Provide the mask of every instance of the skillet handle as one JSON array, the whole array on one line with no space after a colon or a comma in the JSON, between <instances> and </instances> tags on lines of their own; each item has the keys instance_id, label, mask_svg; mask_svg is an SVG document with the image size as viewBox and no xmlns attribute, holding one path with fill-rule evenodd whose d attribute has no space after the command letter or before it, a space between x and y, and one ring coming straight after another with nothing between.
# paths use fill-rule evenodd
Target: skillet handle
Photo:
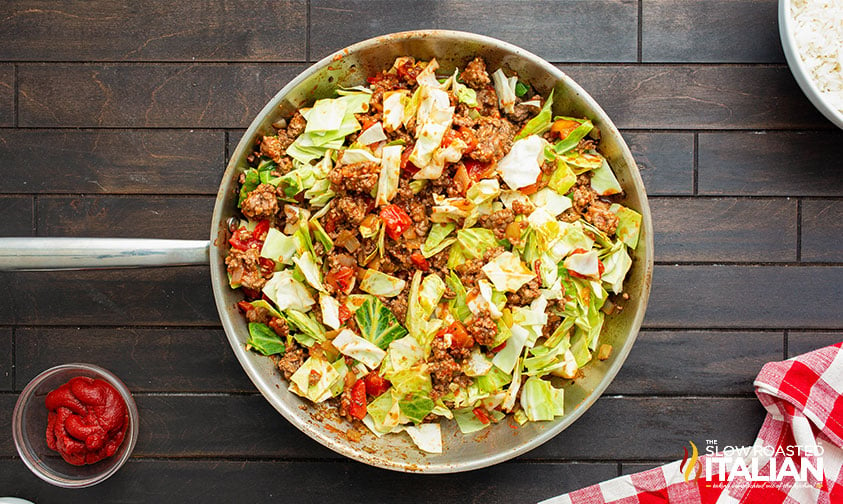
<instances>
[{"instance_id":1,"label":"skillet handle","mask_svg":"<svg viewBox=\"0 0 843 504\"><path fill-rule=\"evenodd\" d=\"M49 271L172 266L200 264L209 264L210 241L193 240L136 239L130 238L78 238L27 237L23 238L0 238L0 271Z\"/></svg>"}]
</instances>

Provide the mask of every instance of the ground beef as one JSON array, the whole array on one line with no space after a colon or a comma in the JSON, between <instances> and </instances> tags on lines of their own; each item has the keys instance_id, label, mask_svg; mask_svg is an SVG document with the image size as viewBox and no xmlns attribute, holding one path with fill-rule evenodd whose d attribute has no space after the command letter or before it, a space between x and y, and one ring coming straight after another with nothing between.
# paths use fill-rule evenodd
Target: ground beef
<instances>
[{"instance_id":1,"label":"ground beef","mask_svg":"<svg viewBox=\"0 0 843 504\"><path fill-rule=\"evenodd\" d=\"M476 97L478 105L476 109L481 116L498 118L500 116L500 112L498 108L498 99L494 88L490 86L486 86L476 92Z\"/></svg>"},{"instance_id":2,"label":"ground beef","mask_svg":"<svg viewBox=\"0 0 843 504\"><path fill-rule=\"evenodd\" d=\"M508 120L501 118L481 117L478 122L479 126L476 135L478 142L476 148L469 153L469 157L478 161L486 163L496 162L500 160L511 148L515 131L512 125Z\"/></svg>"},{"instance_id":3,"label":"ground beef","mask_svg":"<svg viewBox=\"0 0 843 504\"><path fill-rule=\"evenodd\" d=\"M619 223L619 217L609 210L610 204L600 200L594 200L588 208L583 217L594 226L608 235L613 235L615 232Z\"/></svg>"},{"instance_id":4,"label":"ground beef","mask_svg":"<svg viewBox=\"0 0 843 504\"><path fill-rule=\"evenodd\" d=\"M290 120L286 131L289 138L293 138L294 139L303 133L304 133L306 126L306 121L299 110L294 115Z\"/></svg>"},{"instance_id":5,"label":"ground beef","mask_svg":"<svg viewBox=\"0 0 843 504\"><path fill-rule=\"evenodd\" d=\"M283 356L277 362L276 366L282 373L287 381L300 368L306 358L306 352L295 343L291 346L289 346Z\"/></svg>"},{"instance_id":6,"label":"ground beef","mask_svg":"<svg viewBox=\"0 0 843 504\"><path fill-rule=\"evenodd\" d=\"M515 292L506 293L508 304L515 306L523 306L529 304L540 295L541 282L540 278L537 276L525 284Z\"/></svg>"},{"instance_id":7,"label":"ground beef","mask_svg":"<svg viewBox=\"0 0 843 504\"><path fill-rule=\"evenodd\" d=\"M543 327L542 331L543 331L542 335L545 337L550 337L554 333L561 323L562 317L548 309L547 313L548 317L548 321Z\"/></svg>"},{"instance_id":8,"label":"ground beef","mask_svg":"<svg viewBox=\"0 0 843 504\"><path fill-rule=\"evenodd\" d=\"M578 220L580 216L573 208L569 208L562 213L558 216L558 220L566 222L572 223Z\"/></svg>"},{"instance_id":9,"label":"ground beef","mask_svg":"<svg viewBox=\"0 0 843 504\"><path fill-rule=\"evenodd\" d=\"M499 240L504 238L507 225L514 222L514 212L509 209L501 209L489 215L483 216L480 218L479 225L484 228L491 229Z\"/></svg>"},{"instance_id":10,"label":"ground beef","mask_svg":"<svg viewBox=\"0 0 843 504\"><path fill-rule=\"evenodd\" d=\"M408 298L409 283L407 283L404 292L395 297L389 298L380 297L381 302L391 311L401 325L405 323L408 306L407 302Z\"/></svg>"},{"instance_id":11,"label":"ground beef","mask_svg":"<svg viewBox=\"0 0 843 504\"><path fill-rule=\"evenodd\" d=\"M444 338L434 338L431 347L431 354L428 360L428 369L431 376L433 389L431 393L431 398L435 400L440 397L448 394L451 390L450 386L453 382L457 386L468 386L472 380L461 372L461 362L471 353L466 349L454 349L447 347Z\"/></svg>"},{"instance_id":12,"label":"ground beef","mask_svg":"<svg viewBox=\"0 0 843 504\"><path fill-rule=\"evenodd\" d=\"M414 198L408 204L407 212L414 222L417 235L422 236L426 236L431 226L425 206L423 203Z\"/></svg>"},{"instance_id":13,"label":"ground beef","mask_svg":"<svg viewBox=\"0 0 843 504\"><path fill-rule=\"evenodd\" d=\"M369 194L376 186L378 182L380 167L378 164L371 162L363 162L341 165L339 165L331 170L329 177L333 189L338 192L343 191L359 192Z\"/></svg>"},{"instance_id":14,"label":"ground beef","mask_svg":"<svg viewBox=\"0 0 843 504\"><path fill-rule=\"evenodd\" d=\"M368 200L360 197L348 196L343 196L335 199L335 204L333 208L342 215L347 222L353 226L359 226L366 215L369 205Z\"/></svg>"},{"instance_id":15,"label":"ground beef","mask_svg":"<svg viewBox=\"0 0 843 504\"><path fill-rule=\"evenodd\" d=\"M460 75L460 79L473 89L480 89L486 87L492 82L486 68L485 62L481 57L477 57L469 63Z\"/></svg>"},{"instance_id":16,"label":"ground beef","mask_svg":"<svg viewBox=\"0 0 843 504\"><path fill-rule=\"evenodd\" d=\"M470 259L454 268L464 286L468 288L476 285L477 281L485 275L482 270L483 266L499 255L504 251L503 247L498 246L487 249L482 258L476 259Z\"/></svg>"},{"instance_id":17,"label":"ground beef","mask_svg":"<svg viewBox=\"0 0 843 504\"><path fill-rule=\"evenodd\" d=\"M530 105L525 105L522 103L517 103L513 108L513 112L506 113L506 117L515 123L519 124L525 122L534 116L539 112L540 108Z\"/></svg>"},{"instance_id":18,"label":"ground beef","mask_svg":"<svg viewBox=\"0 0 843 504\"><path fill-rule=\"evenodd\" d=\"M294 139L289 136L283 129L277 136L266 136L261 140L260 147L260 154L271 159L277 163L280 163L282 158L285 154L286 149L291 145Z\"/></svg>"},{"instance_id":19,"label":"ground beef","mask_svg":"<svg viewBox=\"0 0 843 504\"><path fill-rule=\"evenodd\" d=\"M466 324L465 328L469 335L471 335L478 344L489 346L493 343L497 333L497 327L488 310L484 308L478 313L473 316Z\"/></svg>"},{"instance_id":20,"label":"ground beef","mask_svg":"<svg viewBox=\"0 0 843 504\"><path fill-rule=\"evenodd\" d=\"M535 206L532 202L528 200L524 201L516 199L512 203L512 209L515 214L521 215L528 216L535 210Z\"/></svg>"},{"instance_id":21,"label":"ground beef","mask_svg":"<svg viewBox=\"0 0 843 504\"><path fill-rule=\"evenodd\" d=\"M247 320L251 323L261 323L266 324L270 321L271 317L268 310L265 308L259 306L249 310L245 314Z\"/></svg>"},{"instance_id":22,"label":"ground beef","mask_svg":"<svg viewBox=\"0 0 843 504\"><path fill-rule=\"evenodd\" d=\"M278 336L282 338L286 338L289 334L289 327L285 319L275 317L277 318L272 318L268 321L268 325Z\"/></svg>"},{"instance_id":23,"label":"ground beef","mask_svg":"<svg viewBox=\"0 0 843 504\"><path fill-rule=\"evenodd\" d=\"M257 188L250 192L241 205L241 210L244 216L253 220L260 220L272 218L278 212L279 208L275 186L268 184L260 184Z\"/></svg>"},{"instance_id":24,"label":"ground beef","mask_svg":"<svg viewBox=\"0 0 843 504\"><path fill-rule=\"evenodd\" d=\"M453 118L453 125L457 128L465 127L468 128L472 128L476 125L477 121L476 119L471 117L469 114L473 109L464 103L459 103Z\"/></svg>"},{"instance_id":25,"label":"ground beef","mask_svg":"<svg viewBox=\"0 0 843 504\"><path fill-rule=\"evenodd\" d=\"M228 255L225 259L225 263L229 274L236 277L238 270L242 269L240 285L248 289L259 290L264 286L268 278L272 276L271 272L264 274L261 270L259 262L259 250L256 248L249 248L243 251L234 248L230 248Z\"/></svg>"},{"instance_id":26,"label":"ground beef","mask_svg":"<svg viewBox=\"0 0 843 504\"><path fill-rule=\"evenodd\" d=\"M577 184L573 190L572 197L573 209L580 214L590 223L608 235L614 234L617 228L619 221L618 217L609 210L610 206L609 204L599 199L597 193L591 188L589 176L584 175L580 175L577 180Z\"/></svg>"}]
</instances>

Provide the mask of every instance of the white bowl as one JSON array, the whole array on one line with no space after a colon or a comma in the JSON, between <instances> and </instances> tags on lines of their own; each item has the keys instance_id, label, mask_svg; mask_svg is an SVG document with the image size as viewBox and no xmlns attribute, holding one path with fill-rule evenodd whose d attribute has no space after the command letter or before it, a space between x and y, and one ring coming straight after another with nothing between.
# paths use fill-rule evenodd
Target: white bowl
<instances>
[{"instance_id":1,"label":"white bowl","mask_svg":"<svg viewBox=\"0 0 843 504\"><path fill-rule=\"evenodd\" d=\"M790 15L792 0L780 0L778 13L780 37L787 62L792 73L803 92L812 103L824 116L838 127L843 129L843 112L836 109L824 99L817 86L811 77L805 64L802 60L793 33L795 26Z\"/></svg>"}]
</instances>

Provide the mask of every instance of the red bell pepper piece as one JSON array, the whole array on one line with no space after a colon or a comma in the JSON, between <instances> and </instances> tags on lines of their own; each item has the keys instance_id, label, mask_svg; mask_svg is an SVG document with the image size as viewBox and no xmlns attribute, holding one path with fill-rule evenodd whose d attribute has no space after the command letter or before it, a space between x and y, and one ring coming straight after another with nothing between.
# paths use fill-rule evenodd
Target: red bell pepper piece
<instances>
[{"instance_id":1,"label":"red bell pepper piece","mask_svg":"<svg viewBox=\"0 0 843 504\"><path fill-rule=\"evenodd\" d=\"M353 315L351 311L342 303L339 307L339 320L341 326Z\"/></svg>"},{"instance_id":2,"label":"red bell pepper piece","mask_svg":"<svg viewBox=\"0 0 843 504\"><path fill-rule=\"evenodd\" d=\"M484 408L480 407L473 408L473 412L480 422L484 424L484 425L488 425L491 421L490 417Z\"/></svg>"},{"instance_id":3,"label":"red bell pepper piece","mask_svg":"<svg viewBox=\"0 0 843 504\"><path fill-rule=\"evenodd\" d=\"M350 291L355 272L355 268L347 266L341 266L336 270L330 270L325 276L325 282L336 290L347 293Z\"/></svg>"},{"instance_id":4,"label":"red bell pepper piece","mask_svg":"<svg viewBox=\"0 0 843 504\"><path fill-rule=\"evenodd\" d=\"M411 261L413 262L416 267L425 272L429 271L430 266L426 258L419 252L413 252L410 256Z\"/></svg>"},{"instance_id":5,"label":"red bell pepper piece","mask_svg":"<svg viewBox=\"0 0 843 504\"><path fill-rule=\"evenodd\" d=\"M463 325L459 321L455 321L446 328L442 329L437 333L437 337L444 337L446 334L451 336L451 347L458 348L469 348L473 347L474 343L473 337L469 335Z\"/></svg>"},{"instance_id":6,"label":"red bell pepper piece","mask_svg":"<svg viewBox=\"0 0 843 504\"><path fill-rule=\"evenodd\" d=\"M361 420L365 417L367 412L366 391L366 384L364 380L360 379L355 382L351 389L350 396L350 404L348 409L349 414L353 417Z\"/></svg>"},{"instance_id":7,"label":"red bell pepper piece","mask_svg":"<svg viewBox=\"0 0 843 504\"><path fill-rule=\"evenodd\" d=\"M386 227L386 232L393 240L397 240L399 236L413 225L413 221L404 210L394 204L384 206L381 210L380 216Z\"/></svg>"},{"instance_id":8,"label":"red bell pepper piece","mask_svg":"<svg viewBox=\"0 0 843 504\"><path fill-rule=\"evenodd\" d=\"M391 383L373 371L366 375L363 380L364 380L366 388L366 393L371 396L375 397L379 396L385 392L391 387Z\"/></svg>"}]
</instances>

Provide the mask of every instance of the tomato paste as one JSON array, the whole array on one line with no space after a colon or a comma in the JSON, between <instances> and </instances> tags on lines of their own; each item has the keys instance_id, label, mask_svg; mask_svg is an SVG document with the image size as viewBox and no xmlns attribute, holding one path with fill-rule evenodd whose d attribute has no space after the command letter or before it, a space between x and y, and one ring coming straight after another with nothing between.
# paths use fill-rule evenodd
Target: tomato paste
<instances>
[{"instance_id":1,"label":"tomato paste","mask_svg":"<svg viewBox=\"0 0 843 504\"><path fill-rule=\"evenodd\" d=\"M73 378L48 394L45 401L46 406L49 411L46 439L49 448L58 452L64 460L73 465L91 464L114 455L124 438L129 421L127 406L117 390L105 381L82 376Z\"/></svg>"}]
</instances>

